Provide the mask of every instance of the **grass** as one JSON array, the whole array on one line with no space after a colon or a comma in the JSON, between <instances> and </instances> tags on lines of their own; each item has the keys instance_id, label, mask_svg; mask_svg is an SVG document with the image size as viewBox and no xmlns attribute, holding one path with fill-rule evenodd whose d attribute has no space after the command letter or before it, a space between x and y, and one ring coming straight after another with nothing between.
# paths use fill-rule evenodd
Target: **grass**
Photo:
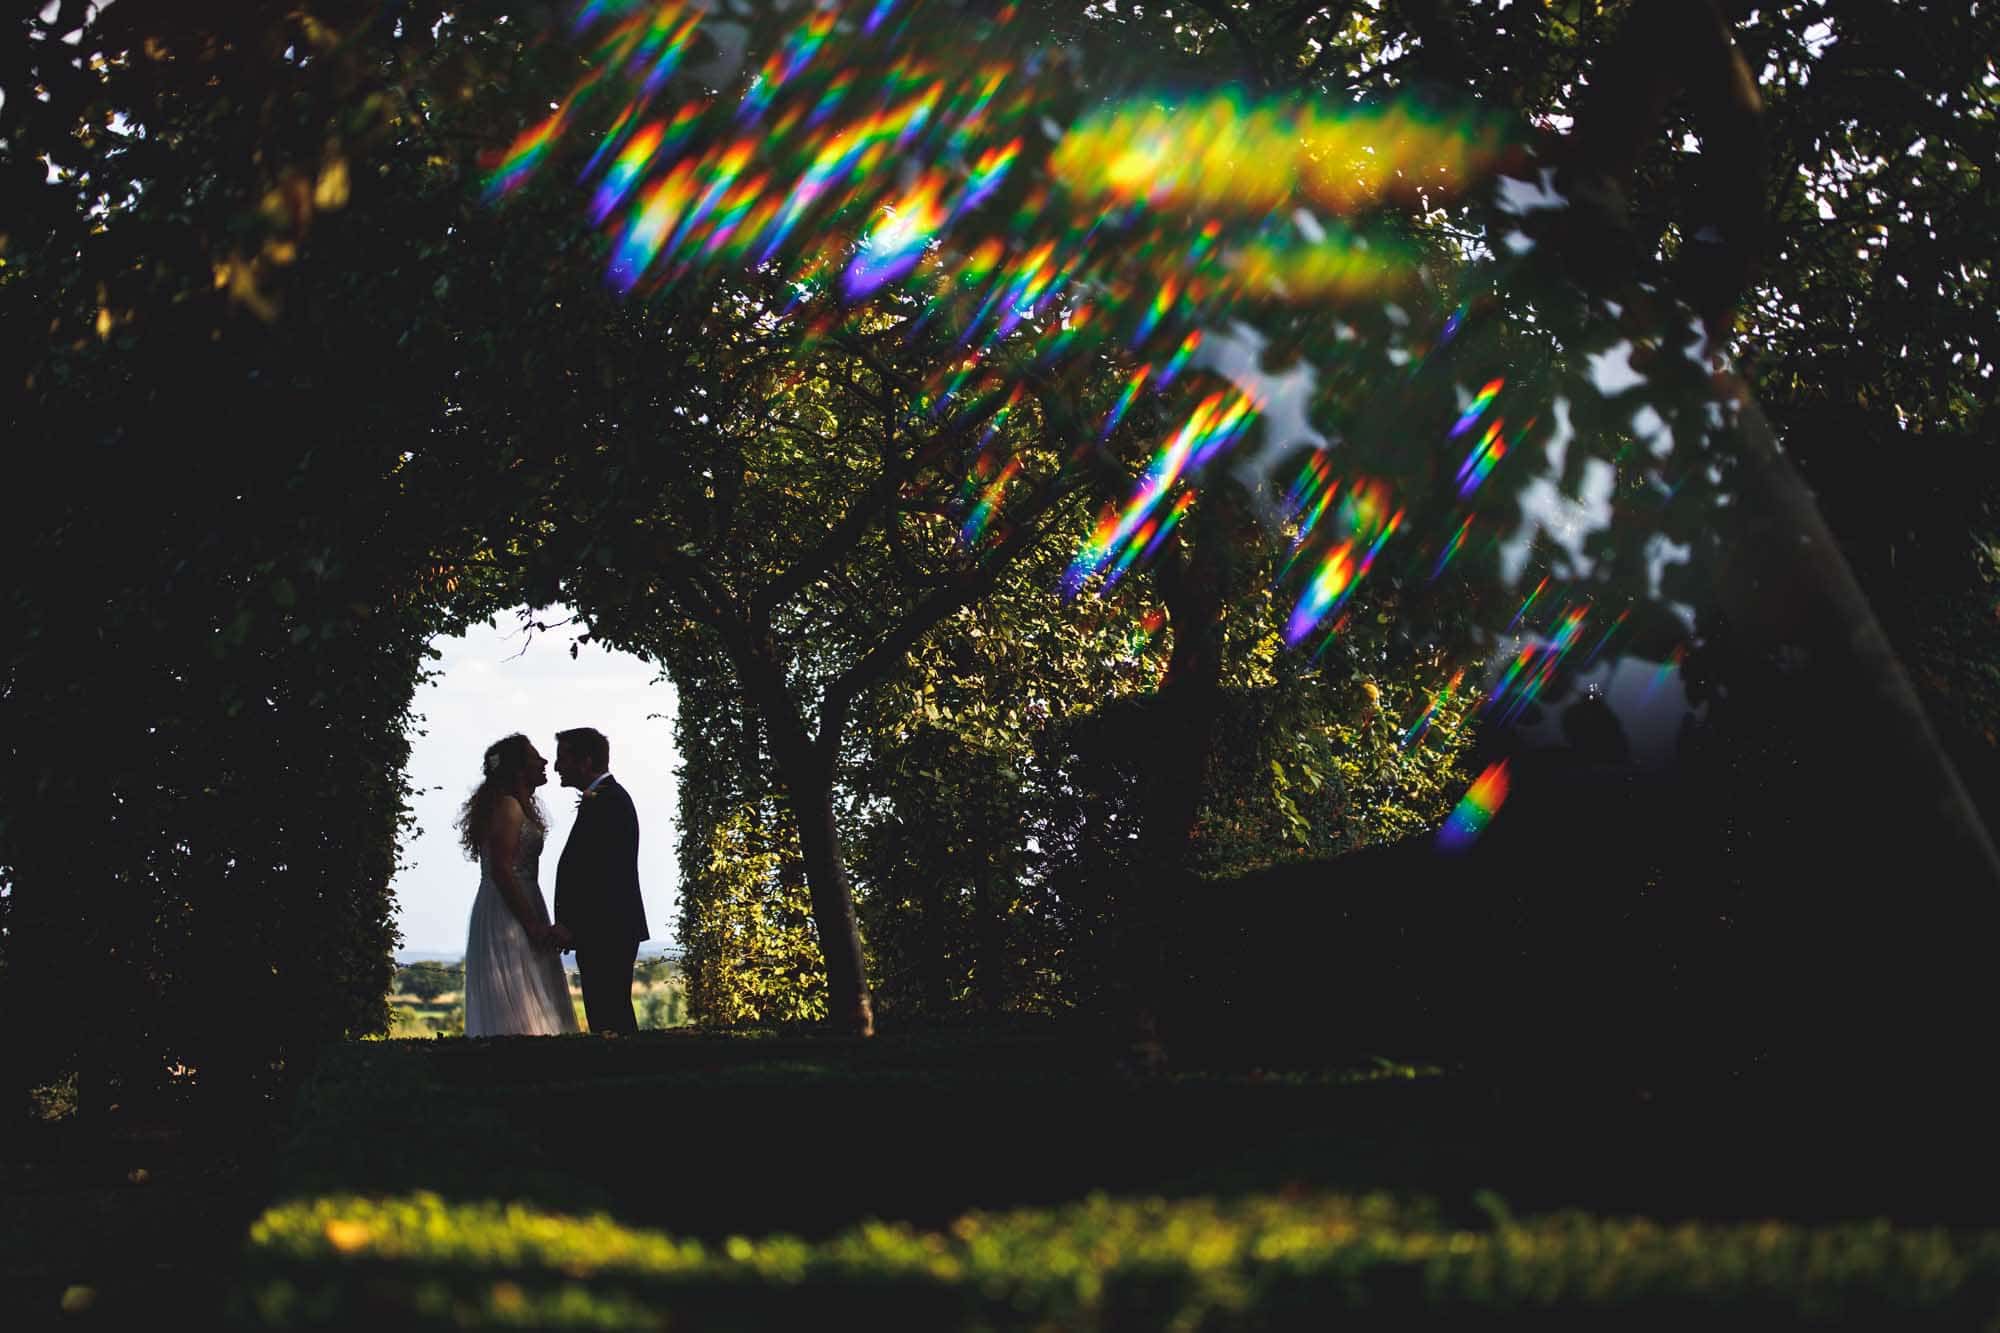
<instances>
[{"instance_id":1,"label":"grass","mask_svg":"<svg viewBox=\"0 0 2000 1333\"><path fill-rule=\"evenodd\" d=\"M1634 1099L1629 1090L1526 1069L1504 1084L1415 1062L1362 1058L1335 1067L1182 1069L1161 1077L1104 1036L1025 1020L895 1033L862 1044L807 1028L681 1029L617 1038L373 1041L328 1049L273 1140L212 1124L174 1141L102 1137L76 1121L46 1126L48 1174L67 1173L64 1190L30 1186L4 1207L7 1293L46 1320L71 1298L82 1317L120 1323L169 1310L263 1327L522 1323L561 1326L781 1327L831 1320L938 1329L1368 1326L1785 1327L1988 1327L2000 1308L1985 1120L1944 1121L1904 1070L1880 1085L1916 1117L1893 1122L1852 1106L1737 1097Z\"/></svg>"},{"instance_id":2,"label":"grass","mask_svg":"<svg viewBox=\"0 0 2000 1333\"><path fill-rule=\"evenodd\" d=\"M458 1204L423 1193L386 1199L327 1196L268 1210L251 1228L249 1270L235 1297L237 1316L268 1326L342 1326L371 1312L459 1326L529 1321L556 1326L648 1325L692 1329L778 1328L800 1318L939 1329L1320 1327L1343 1314L1390 1316L1396 1324L1473 1323L1525 1315L1652 1324L1683 1321L1756 1329L1874 1321L1884 1327L1974 1327L2000 1299L2000 1231L1961 1236L1942 1229L1898 1230L1884 1223L1805 1227L1774 1222L1675 1226L1570 1213L1516 1220L1495 1203L1479 1226L1453 1226L1431 1208L1382 1194L1175 1200L1101 1196L1051 1208L965 1214L940 1230L867 1222L814 1243L785 1235L703 1242L621 1225L604 1215L569 1217L498 1203Z\"/></svg>"}]
</instances>

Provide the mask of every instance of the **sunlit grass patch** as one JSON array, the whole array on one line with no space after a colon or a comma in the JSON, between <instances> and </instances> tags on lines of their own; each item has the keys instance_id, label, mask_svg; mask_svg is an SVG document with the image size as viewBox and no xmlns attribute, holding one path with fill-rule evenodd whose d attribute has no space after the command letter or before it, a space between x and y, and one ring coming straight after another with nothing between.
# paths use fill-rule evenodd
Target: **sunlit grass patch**
<instances>
[{"instance_id":1,"label":"sunlit grass patch","mask_svg":"<svg viewBox=\"0 0 2000 1333\"><path fill-rule=\"evenodd\" d=\"M1729 1326L1974 1327L2000 1310L2000 1233L1895 1228L1884 1222L1807 1226L1777 1222L1673 1224L1570 1213L1515 1220L1497 1202L1479 1227L1453 1226L1428 1204L1379 1194L1170 1200L1093 1198L1067 1206L966 1214L940 1230L871 1221L814 1243L785 1235L703 1242L622 1225L606 1216L564 1216L497 1202L455 1203L424 1193L389 1198L331 1195L275 1206L253 1224L236 1313L264 1326L339 1324L364 1316L416 1323L777 1327L795 1317L862 1316L879 1328L1212 1328L1322 1326L1343 1311L1418 1320L1537 1315L1616 1316L1619 1327L1677 1319Z\"/></svg>"}]
</instances>

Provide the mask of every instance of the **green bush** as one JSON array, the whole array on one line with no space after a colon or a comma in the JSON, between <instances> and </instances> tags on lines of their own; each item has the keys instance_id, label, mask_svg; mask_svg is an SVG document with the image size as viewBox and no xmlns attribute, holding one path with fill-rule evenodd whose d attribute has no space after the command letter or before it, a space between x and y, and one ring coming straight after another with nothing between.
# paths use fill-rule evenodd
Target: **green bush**
<instances>
[{"instance_id":1,"label":"green bush","mask_svg":"<svg viewBox=\"0 0 2000 1333\"><path fill-rule=\"evenodd\" d=\"M869 1222L815 1243L784 1235L707 1244L622 1225L604 1215L566 1217L493 1202L460 1204L425 1193L397 1197L321 1196L271 1208L251 1228L245 1274L233 1298L236 1316L262 1326L345 1324L363 1314L417 1323L668 1324L677 1328L775 1327L794 1317L863 1319L876 1328L1253 1328L1323 1326L1343 1313L1389 1326L1558 1320L1590 1326L1667 1323L1757 1327L1868 1323L1879 1328L1979 1326L2000 1301L2000 1234L1898 1229L1883 1221L1811 1227L1778 1222L1665 1224L1568 1213L1515 1221L1496 1203L1485 1226L1455 1228L1428 1206L1383 1195L1116 1200L962 1217L942 1232Z\"/></svg>"}]
</instances>

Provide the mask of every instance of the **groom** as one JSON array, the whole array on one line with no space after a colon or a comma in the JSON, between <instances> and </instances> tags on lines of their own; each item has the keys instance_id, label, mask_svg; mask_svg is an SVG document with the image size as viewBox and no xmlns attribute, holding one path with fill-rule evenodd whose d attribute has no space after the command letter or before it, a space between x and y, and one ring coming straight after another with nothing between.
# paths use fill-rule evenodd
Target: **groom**
<instances>
[{"instance_id":1,"label":"groom","mask_svg":"<svg viewBox=\"0 0 2000 1333\"><path fill-rule=\"evenodd\" d=\"M648 937L637 869L639 826L632 799L608 772L608 740L601 732L587 727L558 732L554 767L564 786L579 789L577 817L564 847L556 872L554 919L564 947L575 951L588 1027L597 1032L632 1033L637 1026L630 996L637 945Z\"/></svg>"}]
</instances>

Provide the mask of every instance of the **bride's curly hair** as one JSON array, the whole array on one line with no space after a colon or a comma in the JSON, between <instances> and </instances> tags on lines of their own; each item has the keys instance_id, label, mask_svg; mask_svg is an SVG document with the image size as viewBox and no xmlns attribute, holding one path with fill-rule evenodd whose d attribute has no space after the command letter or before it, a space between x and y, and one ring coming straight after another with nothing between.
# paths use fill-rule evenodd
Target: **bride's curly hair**
<instances>
[{"instance_id":1,"label":"bride's curly hair","mask_svg":"<svg viewBox=\"0 0 2000 1333\"><path fill-rule=\"evenodd\" d=\"M498 799L504 795L518 795L521 776L531 763L532 745L527 735L516 733L502 738L488 747L484 753L482 780L465 802L457 820L461 844L469 860L478 860L490 832ZM531 793L524 805L524 816L539 830L546 830L546 813L539 799Z\"/></svg>"}]
</instances>

